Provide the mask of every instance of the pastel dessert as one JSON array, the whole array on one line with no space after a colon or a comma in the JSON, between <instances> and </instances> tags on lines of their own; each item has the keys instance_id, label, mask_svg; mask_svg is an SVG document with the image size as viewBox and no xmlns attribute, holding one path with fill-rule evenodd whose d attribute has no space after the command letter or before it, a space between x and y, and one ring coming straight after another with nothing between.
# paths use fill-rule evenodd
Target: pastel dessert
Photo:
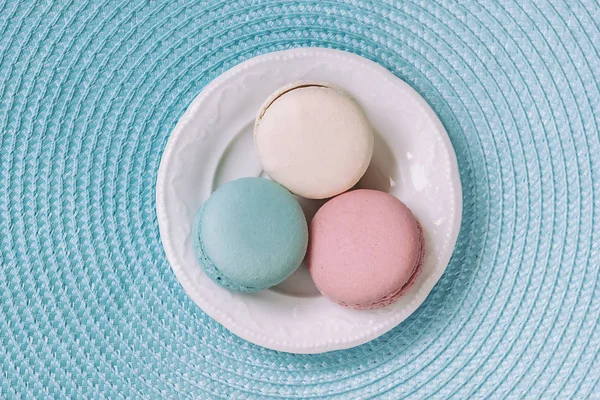
<instances>
[{"instance_id":1,"label":"pastel dessert","mask_svg":"<svg viewBox=\"0 0 600 400\"><path fill-rule=\"evenodd\" d=\"M255 122L254 141L264 170L270 178L284 186L293 193L309 199L319 199L328 198L348 190L355 185L364 174L372 158L374 138L372 130L368 120L358 104L343 90L325 83L304 83L300 82L283 87L271 95L263 105Z\"/></svg>"},{"instance_id":2,"label":"pastel dessert","mask_svg":"<svg viewBox=\"0 0 600 400\"><path fill-rule=\"evenodd\" d=\"M192 232L195 255L205 274L216 283L230 290L241 292L253 292L268 288L281 282L291 275L301 263L305 256L308 240L308 227L303 211L295 197L282 186L270 180L259 178L242 178L225 184L215 191L203 205L198 213Z\"/></svg>"},{"instance_id":3,"label":"pastel dessert","mask_svg":"<svg viewBox=\"0 0 600 400\"><path fill-rule=\"evenodd\" d=\"M363 189L345 193L334 198L321 207L310 224L307 263L313 281L322 294L338 304L354 309L372 309L386 306L398 300L416 280L420 272L424 256L424 241L421 227L408 207L394 196L384 192Z\"/></svg>"}]
</instances>

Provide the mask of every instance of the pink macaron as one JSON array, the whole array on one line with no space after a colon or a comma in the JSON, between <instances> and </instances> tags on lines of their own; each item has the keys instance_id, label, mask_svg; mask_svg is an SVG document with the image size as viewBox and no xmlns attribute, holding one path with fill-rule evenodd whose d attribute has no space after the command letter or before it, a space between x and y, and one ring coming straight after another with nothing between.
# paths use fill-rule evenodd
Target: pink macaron
<instances>
[{"instance_id":1,"label":"pink macaron","mask_svg":"<svg viewBox=\"0 0 600 400\"><path fill-rule=\"evenodd\" d=\"M314 283L322 294L338 304L354 309L372 309L386 306L398 300L415 281L421 269L424 256L424 241L421 227L409 208L395 197L387 193L373 190L355 190L335 197L320 208L310 224L307 264Z\"/></svg>"}]
</instances>

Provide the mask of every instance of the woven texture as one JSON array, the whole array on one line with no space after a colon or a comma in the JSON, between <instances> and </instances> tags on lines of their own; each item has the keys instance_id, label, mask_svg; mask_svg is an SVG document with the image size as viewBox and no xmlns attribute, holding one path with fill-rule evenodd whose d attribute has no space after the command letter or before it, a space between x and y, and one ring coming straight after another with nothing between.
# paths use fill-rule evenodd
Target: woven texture
<instances>
[{"instance_id":1,"label":"woven texture","mask_svg":"<svg viewBox=\"0 0 600 400\"><path fill-rule=\"evenodd\" d=\"M0 397L5 398L340 398L446 398L467 399L600 398L600 141L600 4L593 0L365 1L210 1L65 0L60 2L0 0ZM451 264L423 306L405 322L381 338L355 349L317 355L282 354L254 346L230 334L190 302L168 265L161 246L155 214L155 181L160 158L171 130L190 102L208 82L235 64L264 52L311 45L347 50L377 61L418 90L440 116L456 149L464 193L463 226Z\"/></svg>"}]
</instances>

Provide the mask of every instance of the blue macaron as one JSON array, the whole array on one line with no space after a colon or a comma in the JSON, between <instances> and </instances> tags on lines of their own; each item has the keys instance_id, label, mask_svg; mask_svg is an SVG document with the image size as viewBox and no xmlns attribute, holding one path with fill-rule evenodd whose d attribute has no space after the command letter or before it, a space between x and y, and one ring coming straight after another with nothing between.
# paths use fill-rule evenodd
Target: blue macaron
<instances>
[{"instance_id":1,"label":"blue macaron","mask_svg":"<svg viewBox=\"0 0 600 400\"><path fill-rule=\"evenodd\" d=\"M306 253L308 241L308 232L307 223L301 207L295 197L282 186L270 180L259 178L242 178L225 184L215 191L203 205L197 215L193 229L193 244L196 257L206 275L218 284L233 291L246 292L253 292L265 289L281 282L291 275L301 263Z\"/></svg>"}]
</instances>

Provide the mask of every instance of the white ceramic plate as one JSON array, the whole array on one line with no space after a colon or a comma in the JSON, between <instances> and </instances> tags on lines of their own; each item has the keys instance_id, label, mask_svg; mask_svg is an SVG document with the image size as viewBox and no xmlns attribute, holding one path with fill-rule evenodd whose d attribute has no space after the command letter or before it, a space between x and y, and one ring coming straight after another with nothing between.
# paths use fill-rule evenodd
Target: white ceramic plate
<instances>
[{"instance_id":1,"label":"white ceramic plate","mask_svg":"<svg viewBox=\"0 0 600 400\"><path fill-rule=\"evenodd\" d=\"M235 334L251 342L271 349L296 353L317 353L353 347L369 341L387 332L409 316L422 303L444 271L451 256L459 230L462 208L461 188L455 155L446 132L431 108L412 88L379 65L356 55L340 51L316 48L304 48L272 53L251 59L229 70L210 83L196 98L175 127L163 154L157 181L157 213L160 232L166 255L179 281L193 301L209 315ZM342 87L354 97L364 109L376 132L373 162L358 186L387 191L398 197L410 207L424 229L426 252L422 274L408 293L393 305L375 310L350 310L335 304L319 294L303 266L289 279L276 287L254 294L233 293L216 285L204 275L194 256L191 237L192 222L201 204L222 183L245 176L260 176L262 172L252 140L254 118L262 102L280 86L299 80L327 81ZM322 202L302 201L309 220Z\"/></svg>"}]
</instances>

